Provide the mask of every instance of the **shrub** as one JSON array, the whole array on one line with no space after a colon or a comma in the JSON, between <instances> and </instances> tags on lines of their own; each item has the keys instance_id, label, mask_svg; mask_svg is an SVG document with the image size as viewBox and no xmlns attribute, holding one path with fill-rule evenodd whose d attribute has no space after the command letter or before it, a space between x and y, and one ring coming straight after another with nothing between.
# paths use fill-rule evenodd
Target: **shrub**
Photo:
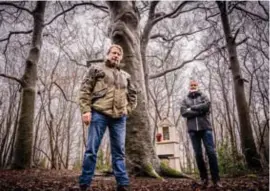
<instances>
[{"instance_id":1,"label":"shrub","mask_svg":"<svg viewBox=\"0 0 270 191\"><path fill-rule=\"evenodd\" d=\"M247 173L248 170L245 165L243 157L238 155L239 156L233 156L232 149L229 147L227 143L224 143L218 147L217 150L219 166L220 174L223 175L237 176L240 175Z\"/></svg>"}]
</instances>

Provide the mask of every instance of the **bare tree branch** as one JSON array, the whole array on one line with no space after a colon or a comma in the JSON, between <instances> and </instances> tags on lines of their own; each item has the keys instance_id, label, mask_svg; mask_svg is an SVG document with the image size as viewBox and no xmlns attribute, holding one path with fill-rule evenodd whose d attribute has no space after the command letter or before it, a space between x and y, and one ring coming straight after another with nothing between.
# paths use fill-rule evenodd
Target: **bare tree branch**
<instances>
[{"instance_id":1,"label":"bare tree branch","mask_svg":"<svg viewBox=\"0 0 270 191\"><path fill-rule=\"evenodd\" d=\"M181 65L175 67L161 72L157 74L149 75L149 79L152 79L160 77L170 72L183 68L186 64L196 61L200 60L204 60L206 58L198 58L200 55L209 50L211 46L201 51L191 59L183 62Z\"/></svg>"},{"instance_id":2,"label":"bare tree branch","mask_svg":"<svg viewBox=\"0 0 270 191\"><path fill-rule=\"evenodd\" d=\"M249 38L248 37L244 39L239 42L236 43L236 46L238 46L246 42Z\"/></svg>"},{"instance_id":3,"label":"bare tree branch","mask_svg":"<svg viewBox=\"0 0 270 191\"><path fill-rule=\"evenodd\" d=\"M3 5L15 7L16 8L27 12L32 15L33 12L28 9L24 7L19 6L13 3L7 2L0 2L0 6L5 6Z\"/></svg>"},{"instance_id":4,"label":"bare tree branch","mask_svg":"<svg viewBox=\"0 0 270 191\"><path fill-rule=\"evenodd\" d=\"M72 58L67 51L64 50L66 49L62 49L62 50L68 58L69 60L73 62L77 65L79 66L88 67L87 65L81 64L75 59Z\"/></svg>"},{"instance_id":5,"label":"bare tree branch","mask_svg":"<svg viewBox=\"0 0 270 191\"><path fill-rule=\"evenodd\" d=\"M75 4L74 5L67 9L61 12L56 15L48 22L43 25L46 26L50 24L59 17L68 12L74 9L75 7L85 5L90 5L96 8L100 9L100 10L105 12L108 13L107 7L95 4L96 3L90 2L85 2L81 3Z\"/></svg>"},{"instance_id":6,"label":"bare tree branch","mask_svg":"<svg viewBox=\"0 0 270 191\"><path fill-rule=\"evenodd\" d=\"M159 2L160 1L152 1L150 5L149 13L149 17L152 18L156 15L153 14L155 14L155 10L157 5Z\"/></svg>"},{"instance_id":7,"label":"bare tree branch","mask_svg":"<svg viewBox=\"0 0 270 191\"><path fill-rule=\"evenodd\" d=\"M239 10L249 15L251 15L260 19L264 21L267 21L268 23L269 19L270 18L265 18L257 14L251 12L241 7L237 6L235 6L235 9Z\"/></svg>"},{"instance_id":8,"label":"bare tree branch","mask_svg":"<svg viewBox=\"0 0 270 191\"><path fill-rule=\"evenodd\" d=\"M64 22L66 25L66 26L70 32L69 26L68 28L68 24L66 20L66 14L64 14L63 18ZM58 2L62 10L63 12L64 10L64 8L61 2Z\"/></svg>"},{"instance_id":9,"label":"bare tree branch","mask_svg":"<svg viewBox=\"0 0 270 191\"><path fill-rule=\"evenodd\" d=\"M159 120L162 118L159 111L158 106L157 99L156 99L150 89L149 91L150 97L151 97L153 102L154 102L155 109L158 116Z\"/></svg>"},{"instance_id":10,"label":"bare tree branch","mask_svg":"<svg viewBox=\"0 0 270 191\"><path fill-rule=\"evenodd\" d=\"M37 147L34 148L39 151L45 155L50 162L51 160L51 159L47 153L41 149Z\"/></svg>"},{"instance_id":11,"label":"bare tree branch","mask_svg":"<svg viewBox=\"0 0 270 191\"><path fill-rule=\"evenodd\" d=\"M265 57L265 59L266 57L268 61L269 60L269 56L268 56L267 52L263 51L263 50L256 46L251 43L247 43L248 46L250 46L255 49L262 53Z\"/></svg>"},{"instance_id":12,"label":"bare tree branch","mask_svg":"<svg viewBox=\"0 0 270 191\"><path fill-rule=\"evenodd\" d=\"M258 2L260 6L261 8L262 6L262 10L263 9L265 14L266 14L268 18L269 20L269 10L266 9L268 8L265 8L263 4L262 5L261 1L258 1Z\"/></svg>"},{"instance_id":13,"label":"bare tree branch","mask_svg":"<svg viewBox=\"0 0 270 191\"><path fill-rule=\"evenodd\" d=\"M61 85L59 85L55 82L52 83L55 84L59 89L63 95L63 96L65 99L67 101L77 104L77 103L73 101L68 99L64 91L60 86Z\"/></svg>"},{"instance_id":14,"label":"bare tree branch","mask_svg":"<svg viewBox=\"0 0 270 191\"><path fill-rule=\"evenodd\" d=\"M228 2L228 15L232 13L236 6L240 5L244 3L243 1L236 2L232 1Z\"/></svg>"},{"instance_id":15,"label":"bare tree branch","mask_svg":"<svg viewBox=\"0 0 270 191\"><path fill-rule=\"evenodd\" d=\"M10 39L12 35L21 34L28 34L32 32L32 30L28 30L30 31L11 31L8 36L9 37L3 38L5 39L0 39L0 42L7 41L6 46L5 44L5 48L3 52L5 55L6 50L7 52L7 47L9 43Z\"/></svg>"},{"instance_id":16,"label":"bare tree branch","mask_svg":"<svg viewBox=\"0 0 270 191\"><path fill-rule=\"evenodd\" d=\"M59 17L72 10L76 7L79 6L86 5L90 5L99 9L104 12L108 13L107 9L108 8L104 6L98 5L92 2L85 2L83 3L75 4L71 7L61 12L56 15L48 22L43 25L46 26L50 24ZM9 41L12 35L17 34L28 34L32 32L32 30L27 30L29 31L13 31L9 33L8 37L1 39L0 38L0 42L7 41ZM25 8L17 6L17 8L19 8L23 10L25 9ZM6 4L10 4L14 5L15 4L9 3ZM28 11L32 14L32 13L29 9ZM6 46L7 49L7 46L9 42L8 42ZM3 51L6 52L6 51L7 50ZM1 2L0 4L1 6Z\"/></svg>"},{"instance_id":17,"label":"bare tree branch","mask_svg":"<svg viewBox=\"0 0 270 191\"><path fill-rule=\"evenodd\" d=\"M210 25L209 27L195 31L183 33L177 34L171 37L172 38L167 38L164 34L160 34L160 33L152 35L150 38L150 39L161 38L165 41L170 42L168 41L173 41L175 38L183 36L187 36L192 35L194 34L208 29L212 27Z\"/></svg>"},{"instance_id":18,"label":"bare tree branch","mask_svg":"<svg viewBox=\"0 0 270 191\"><path fill-rule=\"evenodd\" d=\"M153 23L156 23L166 18L174 18L180 14L180 11L184 8L182 7L186 7L184 6L189 3L188 1L184 1L178 5L178 7L171 12L167 14L163 14L155 19L154 18Z\"/></svg>"},{"instance_id":19,"label":"bare tree branch","mask_svg":"<svg viewBox=\"0 0 270 191\"><path fill-rule=\"evenodd\" d=\"M23 85L23 81L20 79L16 77L7 75L5 74L1 74L0 72L0 76L13 80L17 81L19 84Z\"/></svg>"},{"instance_id":20,"label":"bare tree branch","mask_svg":"<svg viewBox=\"0 0 270 191\"><path fill-rule=\"evenodd\" d=\"M89 67L91 67L89 66L93 63L97 63L104 62L104 59L96 59L92 60L89 60L85 63L87 63L86 66Z\"/></svg>"},{"instance_id":21,"label":"bare tree branch","mask_svg":"<svg viewBox=\"0 0 270 191\"><path fill-rule=\"evenodd\" d=\"M235 42L239 32L240 32L240 28L238 28L233 38L233 42Z\"/></svg>"}]
</instances>

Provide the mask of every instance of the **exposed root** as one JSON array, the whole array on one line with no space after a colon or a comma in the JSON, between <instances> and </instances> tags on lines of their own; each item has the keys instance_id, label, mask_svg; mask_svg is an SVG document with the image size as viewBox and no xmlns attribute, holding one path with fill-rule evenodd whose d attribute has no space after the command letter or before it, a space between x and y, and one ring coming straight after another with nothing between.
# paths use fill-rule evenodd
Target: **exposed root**
<instances>
[{"instance_id":1,"label":"exposed root","mask_svg":"<svg viewBox=\"0 0 270 191\"><path fill-rule=\"evenodd\" d=\"M145 172L148 176L162 180L164 179L155 171L155 170L152 165L153 164L148 163L144 165L144 170Z\"/></svg>"},{"instance_id":2,"label":"exposed root","mask_svg":"<svg viewBox=\"0 0 270 191\"><path fill-rule=\"evenodd\" d=\"M194 181L197 181L192 177L190 176L180 172L180 171L174 169L170 167L166 164L163 162L160 163L161 173L162 175L168 177L181 178L185 178L190 179Z\"/></svg>"}]
</instances>

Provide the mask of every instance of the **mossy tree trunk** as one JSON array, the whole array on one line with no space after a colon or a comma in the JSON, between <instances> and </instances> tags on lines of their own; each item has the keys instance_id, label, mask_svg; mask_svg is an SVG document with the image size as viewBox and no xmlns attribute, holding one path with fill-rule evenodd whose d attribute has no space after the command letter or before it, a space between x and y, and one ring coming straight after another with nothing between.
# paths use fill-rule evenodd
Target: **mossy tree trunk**
<instances>
[{"instance_id":1,"label":"mossy tree trunk","mask_svg":"<svg viewBox=\"0 0 270 191\"><path fill-rule=\"evenodd\" d=\"M16 137L12 167L12 168L21 169L30 168L31 166L32 145L33 139L33 124L34 114L35 98L36 90L37 70L37 66L40 55L40 53L42 42L42 32L44 25L44 15L46 3L45 1L38 1L35 8L33 12L31 12L34 20L33 28L33 32L30 52L26 61L24 74L21 80L22 89L21 94L22 100L20 108L20 113L18 131Z\"/></svg>"},{"instance_id":2,"label":"mossy tree trunk","mask_svg":"<svg viewBox=\"0 0 270 191\"><path fill-rule=\"evenodd\" d=\"M124 57L123 62L125 63L124 70L131 74L131 78L138 91L138 106L129 118L127 122L126 150L127 156L127 165L130 173L138 175L147 174L151 176L157 176L160 171L160 163L151 141L148 112L147 109L147 99L145 85L145 78L143 70L140 47L139 24L139 14L133 1L117 1L113 2L107 2L110 10L111 22L109 29L109 34L113 42L122 46L124 51Z\"/></svg>"}]
</instances>

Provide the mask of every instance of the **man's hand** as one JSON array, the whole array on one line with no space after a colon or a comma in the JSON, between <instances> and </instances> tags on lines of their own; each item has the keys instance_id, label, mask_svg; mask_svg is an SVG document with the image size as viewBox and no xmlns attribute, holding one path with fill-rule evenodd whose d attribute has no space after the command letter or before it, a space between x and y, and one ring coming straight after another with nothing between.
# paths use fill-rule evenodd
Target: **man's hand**
<instances>
[{"instance_id":1,"label":"man's hand","mask_svg":"<svg viewBox=\"0 0 270 191\"><path fill-rule=\"evenodd\" d=\"M90 124L91 118L91 113L90 112L86 112L88 113L84 113L82 116L82 119L85 124L88 125Z\"/></svg>"}]
</instances>

